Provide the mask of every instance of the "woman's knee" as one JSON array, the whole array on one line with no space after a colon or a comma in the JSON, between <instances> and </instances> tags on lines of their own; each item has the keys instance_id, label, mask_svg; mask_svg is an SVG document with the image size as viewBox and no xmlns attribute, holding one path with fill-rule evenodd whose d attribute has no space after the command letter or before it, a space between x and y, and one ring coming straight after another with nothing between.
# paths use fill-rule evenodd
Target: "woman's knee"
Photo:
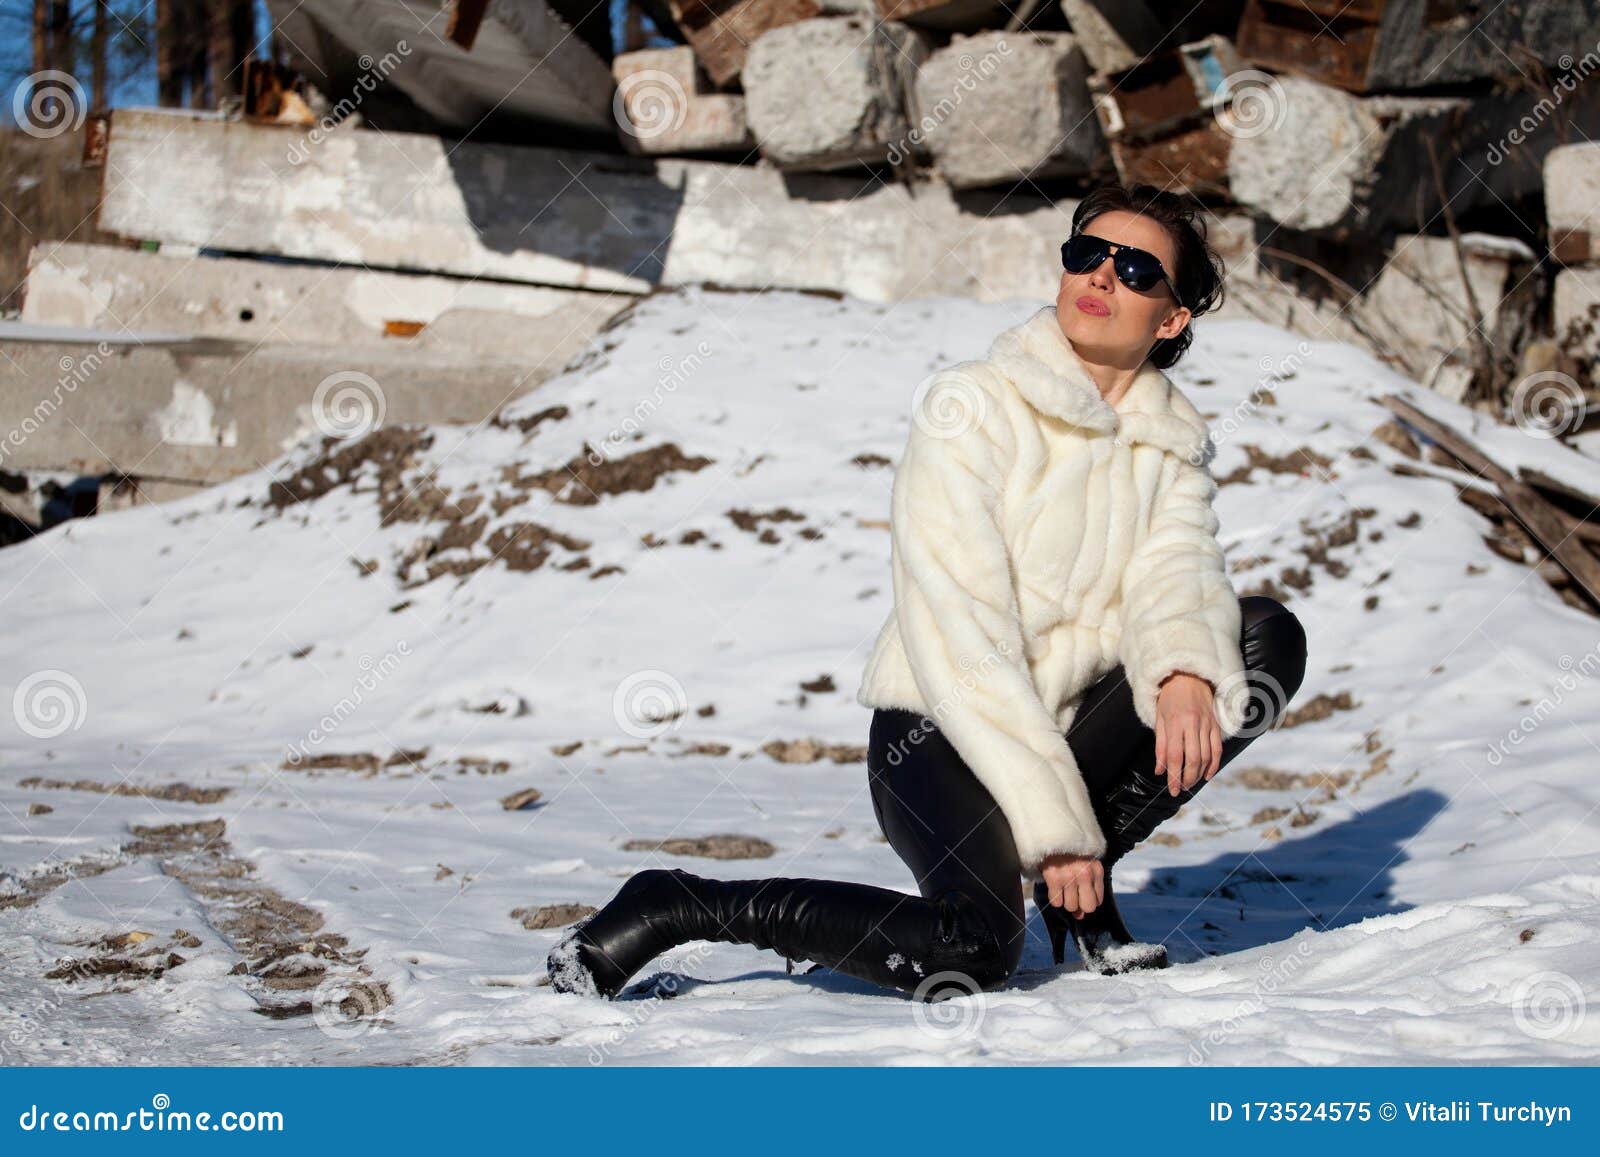
<instances>
[{"instance_id":1,"label":"woman's knee","mask_svg":"<svg viewBox=\"0 0 1600 1157\"><path fill-rule=\"evenodd\" d=\"M1250 670L1267 673L1276 683L1285 702L1297 691L1304 677L1307 658L1307 636L1299 618L1278 600L1266 595L1247 595L1241 597L1242 648L1245 665Z\"/></svg>"},{"instance_id":2,"label":"woman's knee","mask_svg":"<svg viewBox=\"0 0 1600 1157\"><path fill-rule=\"evenodd\" d=\"M1019 966L1025 942L1025 918L1021 912L1000 911L997 904L980 904L964 891L954 891L941 898L948 915L943 939L955 949L943 970L963 973L978 990L989 990L1004 986Z\"/></svg>"}]
</instances>

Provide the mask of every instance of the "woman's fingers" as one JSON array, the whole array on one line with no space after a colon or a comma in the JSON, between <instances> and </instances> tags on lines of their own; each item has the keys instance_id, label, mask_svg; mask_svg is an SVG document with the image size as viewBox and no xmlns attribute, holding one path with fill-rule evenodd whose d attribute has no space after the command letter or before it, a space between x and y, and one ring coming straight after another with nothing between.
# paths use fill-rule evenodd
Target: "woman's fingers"
<instances>
[{"instance_id":1,"label":"woman's fingers","mask_svg":"<svg viewBox=\"0 0 1600 1157\"><path fill-rule=\"evenodd\" d=\"M1165 773L1163 756L1166 724L1164 712L1160 710L1158 702L1158 709L1156 714L1155 737L1155 760L1152 774L1159 776Z\"/></svg>"},{"instance_id":2,"label":"woman's fingers","mask_svg":"<svg viewBox=\"0 0 1600 1157\"><path fill-rule=\"evenodd\" d=\"M1197 716L1189 720L1185 729L1186 747L1183 785L1185 789L1193 788L1200 780L1209 759L1209 754L1202 747L1203 720Z\"/></svg>"},{"instance_id":3,"label":"woman's fingers","mask_svg":"<svg viewBox=\"0 0 1600 1157\"><path fill-rule=\"evenodd\" d=\"M1214 718L1209 721L1206 729L1208 757L1205 776L1208 781L1217 773L1220 767L1222 740L1219 726Z\"/></svg>"}]
</instances>

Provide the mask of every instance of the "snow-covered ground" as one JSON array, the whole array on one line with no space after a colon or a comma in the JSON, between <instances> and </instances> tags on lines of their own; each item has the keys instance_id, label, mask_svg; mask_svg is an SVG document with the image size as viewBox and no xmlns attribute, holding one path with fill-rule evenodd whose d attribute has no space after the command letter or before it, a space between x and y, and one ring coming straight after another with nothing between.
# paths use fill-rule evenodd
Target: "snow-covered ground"
<instances>
[{"instance_id":1,"label":"snow-covered ground","mask_svg":"<svg viewBox=\"0 0 1600 1157\"><path fill-rule=\"evenodd\" d=\"M1485 522L1440 478L1394 474L1401 455L1371 434L1390 415L1370 399L1415 388L1363 353L1253 323L1206 321L1175 377L1213 422L1218 478L1264 463L1222 486L1218 507L1237 588L1283 590L1310 635L1310 665L1290 725L1263 736L1116 874L1130 925L1169 946L1171 969L1110 978L1052 965L1039 920L1011 987L931 1006L743 945L685 945L656 962L671 983L613 1003L554 993L540 981L561 927L538 927L544 905L601 905L633 870L663 863L728 877L811 874L916 890L874 823L861 754L870 718L853 700L866 652L891 603L886 517L913 389L929 372L971 356L1042 303L915 302L888 307L807 295L691 292L650 297L565 372L481 427L390 428L377 442L303 446L258 472L181 502L73 522L0 554L1 668L13 715L0 751L0 1053L6 1063L1384 1063L1591 1062L1600 1050L1600 816L1600 623L1482 543ZM628 840L749 836L773 845L767 858L725 860L627 849ZM1600 466L1541 441L1530 447L1593 479ZM592 449L602 467L563 489L561 478ZM515 811L500 801L531 787L540 799Z\"/></svg>"}]
</instances>

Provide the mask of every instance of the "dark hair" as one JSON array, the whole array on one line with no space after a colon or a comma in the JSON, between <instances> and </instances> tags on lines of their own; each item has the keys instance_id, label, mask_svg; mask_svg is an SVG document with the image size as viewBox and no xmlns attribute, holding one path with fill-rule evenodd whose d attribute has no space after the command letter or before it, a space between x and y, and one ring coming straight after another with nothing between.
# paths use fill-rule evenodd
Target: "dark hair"
<instances>
[{"instance_id":1,"label":"dark hair","mask_svg":"<svg viewBox=\"0 0 1600 1157\"><path fill-rule=\"evenodd\" d=\"M1072 231L1077 233L1106 211L1120 210L1152 218L1163 226L1172 239L1177 253L1177 269L1170 272L1179 300L1195 318L1218 306L1223 300L1223 265L1207 242L1205 220L1198 216L1201 206L1190 198L1143 183L1127 187L1113 180L1092 190L1079 202L1073 214ZM1148 358L1158 369L1168 369L1180 359L1194 340L1192 320L1176 337L1157 340Z\"/></svg>"}]
</instances>

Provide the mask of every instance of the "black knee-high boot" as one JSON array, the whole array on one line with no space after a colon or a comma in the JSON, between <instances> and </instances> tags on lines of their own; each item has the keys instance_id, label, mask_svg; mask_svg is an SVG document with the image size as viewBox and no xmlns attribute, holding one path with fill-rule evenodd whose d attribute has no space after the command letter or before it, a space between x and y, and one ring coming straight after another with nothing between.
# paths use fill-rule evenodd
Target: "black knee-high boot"
<instances>
[{"instance_id":1,"label":"black knee-high boot","mask_svg":"<svg viewBox=\"0 0 1600 1157\"><path fill-rule=\"evenodd\" d=\"M1140 941L1129 931L1118 908L1113 883L1113 867L1165 820L1170 819L1209 782L1205 778L1174 796L1167 791L1166 778L1130 769L1107 794L1094 800L1108 847L1102 858L1104 900L1081 919L1060 908L1049 906L1048 891L1042 882L1035 884L1035 901L1045 919L1056 963L1063 962L1065 936L1070 932L1087 970L1108 974L1166 967L1169 962L1164 944Z\"/></svg>"},{"instance_id":2,"label":"black knee-high boot","mask_svg":"<svg viewBox=\"0 0 1600 1157\"><path fill-rule=\"evenodd\" d=\"M1153 774L1153 733L1137 759L1104 791L1089 791L1108 846L1102 859L1105 900L1081 920L1061 908L1049 906L1048 890L1041 881L1035 887L1035 901L1045 921L1056 963L1064 961L1064 940L1069 930L1087 969L1104 973L1167 967L1168 961L1164 944L1139 942L1128 930L1118 910L1112 883L1112 867L1164 822L1171 818L1209 782L1205 777L1174 795L1167 789L1167 778ZM1305 630L1296 617L1277 601L1262 595L1241 598L1242 652L1251 689L1245 722L1238 735L1224 741L1221 761L1224 765L1275 723L1302 682L1307 658Z\"/></svg>"},{"instance_id":3,"label":"black knee-high boot","mask_svg":"<svg viewBox=\"0 0 1600 1157\"><path fill-rule=\"evenodd\" d=\"M935 1000L997 986L1011 971L995 931L968 897L958 891L934 900L858 883L815 879L777 878L726 881L701 877L679 869L650 869L635 873L604 908L578 923L549 955L549 976L556 991L615 997L635 973L668 948L698 940L746 943L796 959L811 959L846 974Z\"/></svg>"}]
</instances>

